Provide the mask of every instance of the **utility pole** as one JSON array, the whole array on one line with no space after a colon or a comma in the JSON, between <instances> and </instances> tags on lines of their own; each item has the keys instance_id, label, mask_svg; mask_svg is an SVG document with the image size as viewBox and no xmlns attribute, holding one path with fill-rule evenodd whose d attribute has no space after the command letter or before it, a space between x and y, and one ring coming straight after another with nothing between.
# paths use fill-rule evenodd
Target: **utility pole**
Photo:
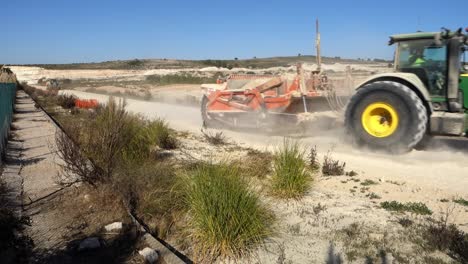
<instances>
[{"instance_id":1,"label":"utility pole","mask_svg":"<svg viewBox=\"0 0 468 264\"><path fill-rule=\"evenodd\" d=\"M321 64L320 47L320 38L319 25L319 21L320 20L316 19L316 53L317 67L317 71L320 72L321 72Z\"/></svg>"}]
</instances>

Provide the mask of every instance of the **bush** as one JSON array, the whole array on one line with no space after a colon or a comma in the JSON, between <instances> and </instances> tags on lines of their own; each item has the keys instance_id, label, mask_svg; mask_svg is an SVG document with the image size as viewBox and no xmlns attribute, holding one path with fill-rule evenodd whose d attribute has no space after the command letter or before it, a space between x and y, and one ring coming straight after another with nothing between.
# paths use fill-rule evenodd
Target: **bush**
<instances>
[{"instance_id":1,"label":"bush","mask_svg":"<svg viewBox=\"0 0 468 264\"><path fill-rule=\"evenodd\" d=\"M402 203L395 201L385 201L380 204L382 208L383 208L389 211L402 212L408 212L413 213L419 215L431 215L432 211L423 203L419 202L412 202Z\"/></svg>"},{"instance_id":2,"label":"bush","mask_svg":"<svg viewBox=\"0 0 468 264\"><path fill-rule=\"evenodd\" d=\"M163 149L173 149L177 148L178 141L171 135L173 134L168 125L163 119L158 119L150 122L145 129L150 139L150 144L156 145Z\"/></svg>"},{"instance_id":3,"label":"bush","mask_svg":"<svg viewBox=\"0 0 468 264\"><path fill-rule=\"evenodd\" d=\"M123 200L127 203L127 207L131 210L136 212L143 220L147 224L154 230L158 237L164 239L168 234L174 222L177 222L177 216L183 206L182 199L177 195L180 193L172 191L176 180L174 167L171 163L163 161L151 161L147 160L139 163L124 164L117 170L113 179L113 190L120 194Z\"/></svg>"},{"instance_id":4,"label":"bush","mask_svg":"<svg viewBox=\"0 0 468 264\"><path fill-rule=\"evenodd\" d=\"M309 161L309 165L312 170L314 171L318 171L320 168L320 164L317 156L318 154L316 146L314 146L314 147L310 149L310 152L308 157Z\"/></svg>"},{"instance_id":5,"label":"bush","mask_svg":"<svg viewBox=\"0 0 468 264\"><path fill-rule=\"evenodd\" d=\"M275 154L273 159L274 167L274 172L272 178L272 190L274 195L285 198L298 198L304 195L304 194L310 186L312 179L310 172L307 170L307 166L304 157L304 153L297 142L292 142L288 140L284 140L283 145Z\"/></svg>"},{"instance_id":6,"label":"bush","mask_svg":"<svg viewBox=\"0 0 468 264\"><path fill-rule=\"evenodd\" d=\"M227 143L226 137L222 131L216 132L210 131L206 131L202 129L201 132L204 137L210 144L215 145L223 145Z\"/></svg>"},{"instance_id":7,"label":"bush","mask_svg":"<svg viewBox=\"0 0 468 264\"><path fill-rule=\"evenodd\" d=\"M457 198L459 199L454 199L453 202L459 204L463 206L468 206L468 200L466 200L462 198Z\"/></svg>"},{"instance_id":8,"label":"bush","mask_svg":"<svg viewBox=\"0 0 468 264\"><path fill-rule=\"evenodd\" d=\"M444 222L440 221L431 221L428 225L424 226L423 231L423 236L425 243L427 247L433 250L438 249L436 250L447 251L461 263L468 263L468 234L465 233L457 228L457 226L453 224L448 224Z\"/></svg>"},{"instance_id":9,"label":"bush","mask_svg":"<svg viewBox=\"0 0 468 264\"><path fill-rule=\"evenodd\" d=\"M341 163L340 162L339 160L334 160L332 156L330 150L324 157L324 159L322 169L322 174L326 176L337 176L344 175L345 173L345 168L346 164L345 162Z\"/></svg>"},{"instance_id":10,"label":"bush","mask_svg":"<svg viewBox=\"0 0 468 264\"><path fill-rule=\"evenodd\" d=\"M61 95L58 95L57 100L59 105L65 109L70 109L74 107L75 107L75 102L77 98L73 95L65 94Z\"/></svg>"},{"instance_id":11,"label":"bush","mask_svg":"<svg viewBox=\"0 0 468 264\"><path fill-rule=\"evenodd\" d=\"M97 110L94 118L85 118L84 122L73 122L64 127L68 135L59 132L56 137L59 156L65 161L64 169L70 175L77 175L84 181L92 185L101 182L106 182L110 180L117 166L139 164L150 158L154 145L167 149L175 148L177 143L166 123L162 119L151 122L145 120L138 116L127 114L123 100L118 103L111 97L108 104Z\"/></svg>"},{"instance_id":12,"label":"bush","mask_svg":"<svg viewBox=\"0 0 468 264\"><path fill-rule=\"evenodd\" d=\"M240 175L237 167L223 163L218 165L206 164L199 165L184 177L185 200L191 217L193 236L196 240L194 252L198 252L200 258L221 256L226 257L243 255L261 243L272 231L273 217L269 210L261 204L259 197L249 188L247 183Z\"/></svg>"}]
</instances>

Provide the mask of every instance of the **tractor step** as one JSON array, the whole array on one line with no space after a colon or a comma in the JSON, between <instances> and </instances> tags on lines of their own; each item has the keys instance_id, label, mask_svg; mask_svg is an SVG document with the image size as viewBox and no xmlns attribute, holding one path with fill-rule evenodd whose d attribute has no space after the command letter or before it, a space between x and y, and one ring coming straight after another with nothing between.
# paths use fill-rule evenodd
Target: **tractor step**
<instances>
[{"instance_id":1,"label":"tractor step","mask_svg":"<svg viewBox=\"0 0 468 264\"><path fill-rule=\"evenodd\" d=\"M459 113L439 112L435 111L431 116L430 121L430 130L431 134L440 135L447 135L460 136L465 133L466 121L466 115L463 113Z\"/></svg>"}]
</instances>

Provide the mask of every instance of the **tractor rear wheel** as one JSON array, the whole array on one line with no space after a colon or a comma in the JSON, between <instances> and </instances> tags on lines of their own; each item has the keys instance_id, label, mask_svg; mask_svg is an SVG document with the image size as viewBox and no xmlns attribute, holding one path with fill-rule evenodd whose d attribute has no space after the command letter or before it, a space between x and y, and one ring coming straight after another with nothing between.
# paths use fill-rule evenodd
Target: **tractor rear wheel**
<instances>
[{"instance_id":1,"label":"tractor rear wheel","mask_svg":"<svg viewBox=\"0 0 468 264\"><path fill-rule=\"evenodd\" d=\"M395 153L400 153L408 151L415 147L422 139L426 132L428 120L427 111L422 101L415 92L403 84L392 81L378 81L367 84L358 90L356 94L352 96L346 110L345 117L346 128L349 134L351 134L359 145L364 145L372 149L385 151Z\"/></svg>"}]
</instances>

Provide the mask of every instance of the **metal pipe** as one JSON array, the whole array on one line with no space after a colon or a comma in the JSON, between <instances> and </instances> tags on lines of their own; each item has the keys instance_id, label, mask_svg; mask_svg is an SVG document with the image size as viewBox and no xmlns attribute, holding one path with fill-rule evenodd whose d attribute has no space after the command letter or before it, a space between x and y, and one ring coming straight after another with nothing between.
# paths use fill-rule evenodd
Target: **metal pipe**
<instances>
[{"instance_id":1,"label":"metal pipe","mask_svg":"<svg viewBox=\"0 0 468 264\"><path fill-rule=\"evenodd\" d=\"M307 113L308 113L307 105L306 100L306 95L302 95L303 104L304 108L304 112Z\"/></svg>"}]
</instances>

